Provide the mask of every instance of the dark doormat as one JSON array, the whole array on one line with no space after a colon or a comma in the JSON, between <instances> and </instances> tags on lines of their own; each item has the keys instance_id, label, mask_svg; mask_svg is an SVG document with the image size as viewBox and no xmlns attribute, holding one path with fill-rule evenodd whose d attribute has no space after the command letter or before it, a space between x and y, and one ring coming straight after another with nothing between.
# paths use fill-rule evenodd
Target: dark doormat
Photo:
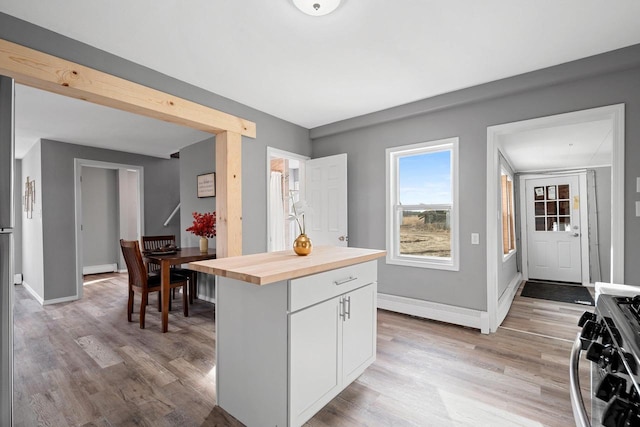
<instances>
[{"instance_id":1,"label":"dark doormat","mask_svg":"<svg viewBox=\"0 0 640 427\"><path fill-rule=\"evenodd\" d=\"M530 280L526 282L521 292L521 296L526 297L550 300L554 301L594 306L594 301L589 291L586 287L579 285L572 285Z\"/></svg>"}]
</instances>

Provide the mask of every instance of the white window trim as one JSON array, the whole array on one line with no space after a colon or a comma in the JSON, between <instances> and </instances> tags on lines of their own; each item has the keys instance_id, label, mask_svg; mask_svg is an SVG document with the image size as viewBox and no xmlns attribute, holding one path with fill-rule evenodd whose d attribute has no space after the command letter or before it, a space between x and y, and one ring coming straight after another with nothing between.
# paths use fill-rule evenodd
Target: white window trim
<instances>
[{"instance_id":1,"label":"white window trim","mask_svg":"<svg viewBox=\"0 0 640 427\"><path fill-rule=\"evenodd\" d=\"M458 153L459 137L453 137L444 139L390 148L386 148L386 247L387 251L386 264L455 271L459 271L459 200ZM396 220L398 200L398 159L404 155L442 151L451 149L451 174L452 202L450 218L451 230L451 257L446 259L441 258L403 255L399 255L399 238L393 226ZM408 209L414 208L424 209L436 206L436 205L420 205L418 206L402 206ZM449 207L449 205L437 205L443 207Z\"/></svg>"},{"instance_id":2,"label":"white window trim","mask_svg":"<svg viewBox=\"0 0 640 427\"><path fill-rule=\"evenodd\" d=\"M514 177L512 173L503 165L501 165L501 174L508 176L512 183L513 190L511 196L511 203L514 225L514 234L515 232L515 190ZM517 253L517 238L516 243L514 249L512 249L506 254L503 253L502 260L504 264L512 257ZM502 228L500 226L501 238L503 238L502 233ZM500 191L502 191L502 187L500 184Z\"/></svg>"}]
</instances>

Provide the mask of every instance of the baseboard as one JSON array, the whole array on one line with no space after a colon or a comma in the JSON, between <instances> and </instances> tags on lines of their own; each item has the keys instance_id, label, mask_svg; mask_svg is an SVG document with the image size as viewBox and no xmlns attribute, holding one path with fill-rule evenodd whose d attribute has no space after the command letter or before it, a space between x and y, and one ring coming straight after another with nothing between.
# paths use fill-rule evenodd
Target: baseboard
<instances>
[{"instance_id":1,"label":"baseboard","mask_svg":"<svg viewBox=\"0 0 640 427\"><path fill-rule=\"evenodd\" d=\"M74 301L79 299L77 295L48 300L45 300L32 289L28 284L28 283L23 280L21 285L32 295L37 302L44 306L49 305L66 302Z\"/></svg>"},{"instance_id":2,"label":"baseboard","mask_svg":"<svg viewBox=\"0 0 640 427\"><path fill-rule=\"evenodd\" d=\"M23 279L21 284L24 288L26 290L33 296L36 301L42 305L44 305L44 299L34 291L24 279Z\"/></svg>"},{"instance_id":3,"label":"baseboard","mask_svg":"<svg viewBox=\"0 0 640 427\"><path fill-rule=\"evenodd\" d=\"M118 271L117 264L113 263L114 264L107 264L87 266L83 267L83 275L84 275L115 272Z\"/></svg>"},{"instance_id":4,"label":"baseboard","mask_svg":"<svg viewBox=\"0 0 640 427\"><path fill-rule=\"evenodd\" d=\"M480 329L482 333L489 333L488 317L487 312L421 300L387 294L378 293L377 297L378 303L378 308L434 320Z\"/></svg>"},{"instance_id":5,"label":"baseboard","mask_svg":"<svg viewBox=\"0 0 640 427\"><path fill-rule=\"evenodd\" d=\"M506 317L509 311L516 294L519 286L522 280L523 280L522 273L518 272L518 274L512 279L507 288L499 299L498 304L496 316L497 318L497 322L496 327L500 326Z\"/></svg>"},{"instance_id":6,"label":"baseboard","mask_svg":"<svg viewBox=\"0 0 640 427\"><path fill-rule=\"evenodd\" d=\"M79 299L77 295L73 295L71 296L54 299L44 301L43 305L49 305L67 302L75 301Z\"/></svg>"}]
</instances>

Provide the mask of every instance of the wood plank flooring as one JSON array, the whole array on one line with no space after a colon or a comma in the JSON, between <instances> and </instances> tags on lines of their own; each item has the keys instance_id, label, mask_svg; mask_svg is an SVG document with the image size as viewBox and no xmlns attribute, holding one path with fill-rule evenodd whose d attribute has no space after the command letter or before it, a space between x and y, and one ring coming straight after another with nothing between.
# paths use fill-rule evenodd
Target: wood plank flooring
<instances>
[{"instance_id":1,"label":"wood plank flooring","mask_svg":"<svg viewBox=\"0 0 640 427\"><path fill-rule=\"evenodd\" d=\"M147 309L146 330L140 330L137 323L126 322L127 275L90 275L92 283L85 286L82 301L42 307L20 286L16 286L15 325L15 426L239 426L239 422L216 406L215 379L215 310L212 304L197 300L190 308L190 318L183 317L176 300L169 321L169 333L162 334L154 296ZM504 324L495 334L483 335L476 330L378 310L378 359L364 374L308 422L307 426L569 426L573 424L568 388L568 369L570 348L578 330L576 323L582 312L591 307L526 298L518 295ZM589 375L586 366L580 374L584 385Z\"/></svg>"}]
</instances>

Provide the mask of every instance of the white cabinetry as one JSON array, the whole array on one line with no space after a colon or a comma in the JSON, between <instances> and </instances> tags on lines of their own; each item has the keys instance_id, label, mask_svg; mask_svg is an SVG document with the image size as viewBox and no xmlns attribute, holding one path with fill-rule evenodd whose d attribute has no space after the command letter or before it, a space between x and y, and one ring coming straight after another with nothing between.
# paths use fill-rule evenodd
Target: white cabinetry
<instances>
[{"instance_id":1,"label":"white cabinetry","mask_svg":"<svg viewBox=\"0 0 640 427\"><path fill-rule=\"evenodd\" d=\"M283 280L259 286L228 277L220 277L216 289L216 358L217 404L247 426L300 426L310 418L361 374L375 360L376 340L376 297L377 261L373 260L288 280Z\"/></svg>"},{"instance_id":2,"label":"white cabinetry","mask_svg":"<svg viewBox=\"0 0 640 427\"><path fill-rule=\"evenodd\" d=\"M362 373L375 359L376 337L376 301L375 262L336 270L319 277L305 278L294 281L289 285L313 290L321 287L325 292L316 293L318 298L305 300L309 305L289 314L289 356L290 362L289 381L289 419L292 426L302 425ZM295 306L296 299L291 301Z\"/></svg>"}]
</instances>

